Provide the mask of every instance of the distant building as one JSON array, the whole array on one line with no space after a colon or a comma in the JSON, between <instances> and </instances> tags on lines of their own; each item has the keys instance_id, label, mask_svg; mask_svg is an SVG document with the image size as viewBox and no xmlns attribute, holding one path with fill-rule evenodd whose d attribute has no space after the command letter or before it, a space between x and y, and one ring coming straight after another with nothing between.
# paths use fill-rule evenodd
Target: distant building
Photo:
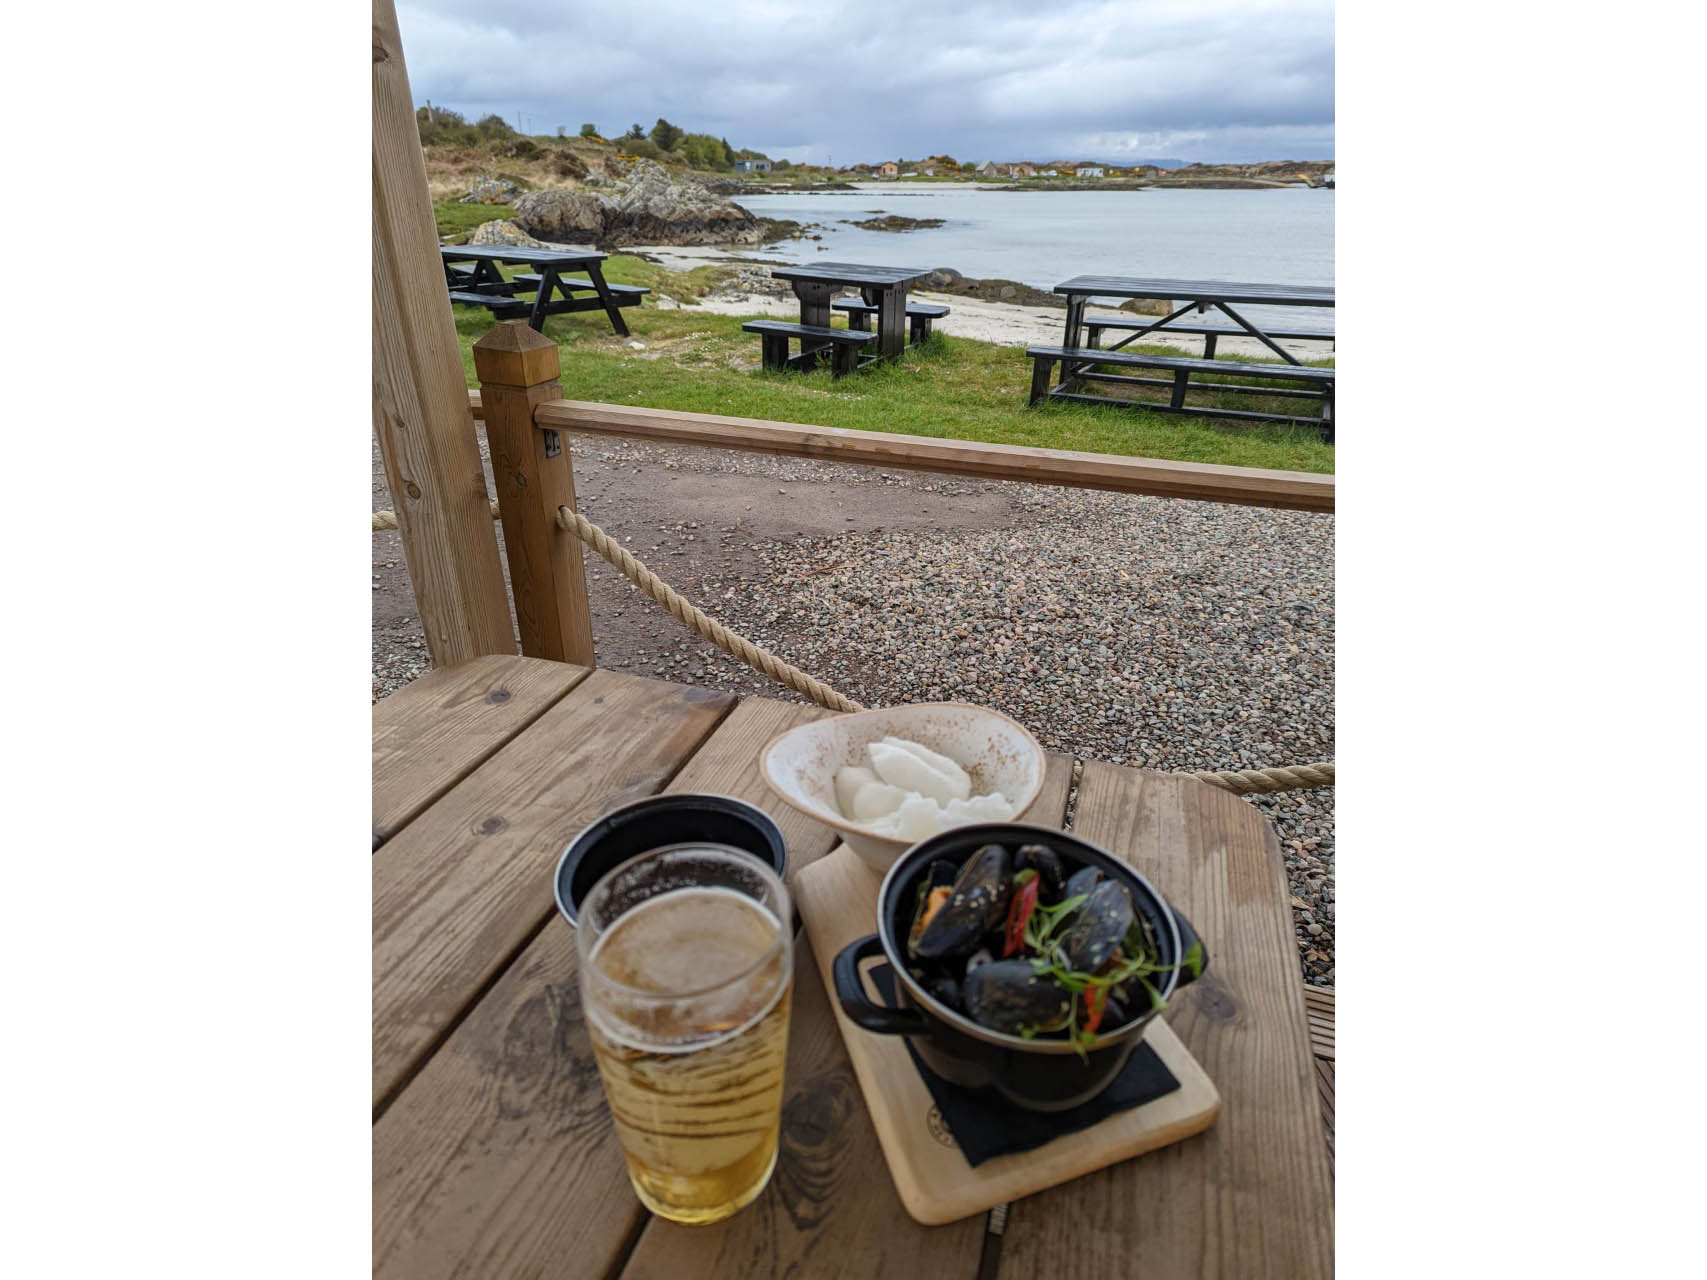
<instances>
[{"instance_id":1,"label":"distant building","mask_svg":"<svg viewBox=\"0 0 1707 1280\"><path fill-rule=\"evenodd\" d=\"M1020 178L1035 176L1037 172L1035 167L1025 163L1021 163L1013 166L1010 171L1012 176Z\"/></svg>"},{"instance_id":2,"label":"distant building","mask_svg":"<svg viewBox=\"0 0 1707 1280\"><path fill-rule=\"evenodd\" d=\"M881 176L888 177L894 177L898 175L899 171L899 167L897 163L893 162L886 162L879 166L877 171Z\"/></svg>"},{"instance_id":3,"label":"distant building","mask_svg":"<svg viewBox=\"0 0 1707 1280\"><path fill-rule=\"evenodd\" d=\"M769 172L771 168L771 161L764 159L741 159L736 162L736 171L741 172Z\"/></svg>"},{"instance_id":4,"label":"distant building","mask_svg":"<svg viewBox=\"0 0 1707 1280\"><path fill-rule=\"evenodd\" d=\"M936 176L936 169L933 167L927 167L922 169L918 172L923 176Z\"/></svg>"},{"instance_id":5,"label":"distant building","mask_svg":"<svg viewBox=\"0 0 1707 1280\"><path fill-rule=\"evenodd\" d=\"M1054 177L1059 176L1058 170L1054 168L1045 168L1039 172L1037 176L1048 177Z\"/></svg>"},{"instance_id":6,"label":"distant building","mask_svg":"<svg viewBox=\"0 0 1707 1280\"><path fill-rule=\"evenodd\" d=\"M1104 169L1099 166L1078 166L1075 171L1077 177L1084 178L1100 178L1104 176Z\"/></svg>"}]
</instances>

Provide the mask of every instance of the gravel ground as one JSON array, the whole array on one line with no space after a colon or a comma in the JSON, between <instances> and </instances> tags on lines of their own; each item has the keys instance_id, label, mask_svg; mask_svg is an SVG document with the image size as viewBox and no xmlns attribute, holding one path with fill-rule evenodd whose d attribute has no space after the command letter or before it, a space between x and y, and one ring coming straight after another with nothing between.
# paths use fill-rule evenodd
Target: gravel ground
<instances>
[{"instance_id":1,"label":"gravel ground","mask_svg":"<svg viewBox=\"0 0 1707 1280\"><path fill-rule=\"evenodd\" d=\"M1052 750L1163 770L1245 768L1333 759L1333 519L1329 516L931 476L706 450L674 450L617 440L576 438L573 444L581 507L675 587L726 624L865 704L956 698L994 707L1023 722ZM745 693L804 701L687 633L597 557L589 559L589 584L600 665ZM1334 985L1333 793L1330 788L1250 799L1275 822L1285 855L1302 973L1314 985ZM375 698L426 670L395 534L375 536ZM391 505L376 474L375 507Z\"/></svg>"}]
</instances>

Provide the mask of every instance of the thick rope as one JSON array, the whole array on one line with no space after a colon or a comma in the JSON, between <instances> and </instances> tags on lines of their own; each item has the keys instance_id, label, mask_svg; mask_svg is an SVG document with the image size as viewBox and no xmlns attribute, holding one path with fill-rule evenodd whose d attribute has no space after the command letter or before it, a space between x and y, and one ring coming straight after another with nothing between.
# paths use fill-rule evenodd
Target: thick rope
<instances>
[{"instance_id":1,"label":"thick rope","mask_svg":"<svg viewBox=\"0 0 1707 1280\"><path fill-rule=\"evenodd\" d=\"M398 529L398 518L393 510L381 510L372 513L372 527L373 531L393 530ZM490 506L492 517L496 520L500 515L500 504L496 501L491 501Z\"/></svg>"},{"instance_id":2,"label":"thick rope","mask_svg":"<svg viewBox=\"0 0 1707 1280\"><path fill-rule=\"evenodd\" d=\"M574 534L688 628L751 668L779 681L824 707L840 711L858 711L866 708L718 623L682 597L594 523L566 506L558 507L557 526ZM1195 771L1187 775L1238 795L1262 794L1334 785L1335 767L1331 761L1311 764L1243 771ZM373 530L397 529L397 519L393 511L384 510L373 513ZM491 508L494 518L499 517L499 504L493 501Z\"/></svg>"},{"instance_id":3,"label":"thick rope","mask_svg":"<svg viewBox=\"0 0 1707 1280\"><path fill-rule=\"evenodd\" d=\"M1189 776L1239 795L1277 792L1287 790L1334 786L1335 768L1333 762L1318 762L1313 764L1240 771L1194 771Z\"/></svg>"},{"instance_id":4,"label":"thick rope","mask_svg":"<svg viewBox=\"0 0 1707 1280\"><path fill-rule=\"evenodd\" d=\"M733 632L684 599L597 526L566 506L558 507L557 526L577 536L691 630L754 669L766 674L827 708L842 711L864 710L864 705L854 701Z\"/></svg>"}]
</instances>

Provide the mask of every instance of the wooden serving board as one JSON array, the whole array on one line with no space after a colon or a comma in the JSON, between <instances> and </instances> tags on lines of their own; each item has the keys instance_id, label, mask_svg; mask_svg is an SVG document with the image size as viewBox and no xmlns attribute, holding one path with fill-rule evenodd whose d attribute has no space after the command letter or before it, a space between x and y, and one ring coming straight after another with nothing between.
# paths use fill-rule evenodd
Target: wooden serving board
<instances>
[{"instance_id":1,"label":"wooden serving board","mask_svg":"<svg viewBox=\"0 0 1707 1280\"><path fill-rule=\"evenodd\" d=\"M839 1009L831 973L833 959L844 946L875 930L879 877L844 844L792 877L792 891L899 1196L911 1216L926 1225L946 1224L1178 1141L1207 1129L1217 1117L1221 1102L1214 1084L1161 1017L1148 1024L1146 1040L1181 1084L1176 1091L1031 1150L993 1158L974 1168L967 1163L945 1126L901 1036L875 1034L859 1028Z\"/></svg>"}]
</instances>

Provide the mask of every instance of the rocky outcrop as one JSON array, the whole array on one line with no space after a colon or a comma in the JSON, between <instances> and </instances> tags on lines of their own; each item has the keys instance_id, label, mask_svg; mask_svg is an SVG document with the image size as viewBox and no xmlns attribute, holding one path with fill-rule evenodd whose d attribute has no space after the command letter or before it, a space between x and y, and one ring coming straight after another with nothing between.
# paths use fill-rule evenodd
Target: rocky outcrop
<instances>
[{"instance_id":1,"label":"rocky outcrop","mask_svg":"<svg viewBox=\"0 0 1707 1280\"><path fill-rule=\"evenodd\" d=\"M474 181L468 193L458 199L460 203L481 204L509 204L520 190L516 183L507 179L489 178L479 178Z\"/></svg>"},{"instance_id":2,"label":"rocky outcrop","mask_svg":"<svg viewBox=\"0 0 1707 1280\"><path fill-rule=\"evenodd\" d=\"M590 192L549 191L529 193L516 200L516 223L529 234L558 243L592 243L604 247L652 244L749 246L800 234L797 223L758 218L737 204L723 200L693 180L673 176L655 162L641 160L630 173L628 182L614 197Z\"/></svg>"},{"instance_id":3,"label":"rocky outcrop","mask_svg":"<svg viewBox=\"0 0 1707 1280\"><path fill-rule=\"evenodd\" d=\"M518 247L541 248L547 247L542 241L530 236L511 220L495 220L480 224L469 237L468 243L478 245L504 245Z\"/></svg>"},{"instance_id":4,"label":"rocky outcrop","mask_svg":"<svg viewBox=\"0 0 1707 1280\"><path fill-rule=\"evenodd\" d=\"M579 244L600 243L604 237L609 201L597 194L554 189L527 193L516 201L515 221L521 229L543 240L556 243Z\"/></svg>"},{"instance_id":5,"label":"rocky outcrop","mask_svg":"<svg viewBox=\"0 0 1707 1280\"><path fill-rule=\"evenodd\" d=\"M913 218L895 214L887 214L862 220L842 220L850 225L863 229L890 232L901 232L910 230L935 228L944 225L944 220L939 218Z\"/></svg>"},{"instance_id":6,"label":"rocky outcrop","mask_svg":"<svg viewBox=\"0 0 1707 1280\"><path fill-rule=\"evenodd\" d=\"M607 234L635 244L757 244L762 237L761 221L740 205L721 199L694 180L672 177L661 165L644 160L632 171L628 187L613 199Z\"/></svg>"}]
</instances>

